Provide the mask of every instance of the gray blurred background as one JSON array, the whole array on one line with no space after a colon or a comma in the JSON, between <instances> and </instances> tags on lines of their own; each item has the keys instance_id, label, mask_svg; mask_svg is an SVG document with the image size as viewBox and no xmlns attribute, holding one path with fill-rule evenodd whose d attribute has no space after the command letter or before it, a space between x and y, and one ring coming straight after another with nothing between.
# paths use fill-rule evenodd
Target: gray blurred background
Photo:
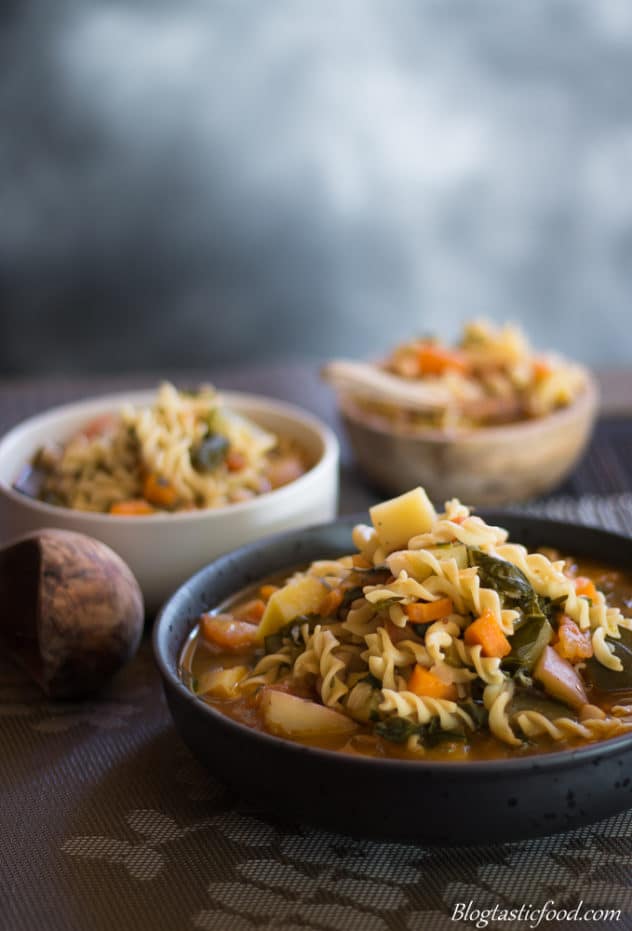
<instances>
[{"instance_id":1,"label":"gray blurred background","mask_svg":"<svg viewBox=\"0 0 632 931\"><path fill-rule=\"evenodd\" d=\"M476 315L521 321L537 344L555 346L596 365L624 364L632 358L629 306L632 282L632 6L629 0L425 0L317 0L271 3L134 0L2 0L0 25L0 373L144 370L287 358L372 354L410 334L433 331L452 338L462 319Z\"/></svg>"}]
</instances>

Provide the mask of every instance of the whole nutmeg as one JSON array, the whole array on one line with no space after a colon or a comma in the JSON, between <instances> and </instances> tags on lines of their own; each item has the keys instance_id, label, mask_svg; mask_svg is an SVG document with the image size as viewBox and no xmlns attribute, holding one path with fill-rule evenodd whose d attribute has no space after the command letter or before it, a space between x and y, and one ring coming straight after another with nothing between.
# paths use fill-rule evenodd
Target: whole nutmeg
<instances>
[{"instance_id":1,"label":"whole nutmeg","mask_svg":"<svg viewBox=\"0 0 632 931\"><path fill-rule=\"evenodd\" d=\"M142 633L144 617L143 597L137 582L127 564L105 544L83 534L53 529L43 529L22 538L0 551L0 643L19 662L48 695L54 698L80 697L97 691L136 653Z\"/></svg>"}]
</instances>

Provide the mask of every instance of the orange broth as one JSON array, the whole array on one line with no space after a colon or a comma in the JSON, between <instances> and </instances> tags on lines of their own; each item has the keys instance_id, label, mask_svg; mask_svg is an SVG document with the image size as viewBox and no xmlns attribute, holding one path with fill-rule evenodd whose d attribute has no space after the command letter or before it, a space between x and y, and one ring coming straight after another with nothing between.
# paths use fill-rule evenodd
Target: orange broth
<instances>
[{"instance_id":1,"label":"orange broth","mask_svg":"<svg viewBox=\"0 0 632 931\"><path fill-rule=\"evenodd\" d=\"M512 759L550 751L567 749L587 744L583 739L556 741L543 737L534 742L525 741L518 749L504 744L487 731L475 731L462 740L443 740L437 746L426 747L422 759L441 761ZM261 647L237 653L221 653L211 649L201 636L199 624L187 640L181 656L180 671L184 682L194 691L196 680L211 670L241 665L254 666L263 654ZM358 731L351 736L294 740L302 744L359 756L420 760L419 755L407 750L405 744L398 744L374 734L370 725L358 725ZM589 577L604 594L608 604L626 611L632 608L632 574L594 561L569 557L566 564L571 573ZM256 730L267 732L259 707L258 693L223 701L203 694L198 696L226 716ZM240 592L219 605L214 611L230 614L239 619L241 609L259 595L261 586L266 584L281 585L293 572L306 567L298 567L266 579ZM590 702L607 711L614 705L632 703L632 689L607 694L588 689ZM289 691L297 696L318 701L318 695L300 682L287 683L281 680L273 688ZM556 552L552 558L561 558Z\"/></svg>"}]
</instances>

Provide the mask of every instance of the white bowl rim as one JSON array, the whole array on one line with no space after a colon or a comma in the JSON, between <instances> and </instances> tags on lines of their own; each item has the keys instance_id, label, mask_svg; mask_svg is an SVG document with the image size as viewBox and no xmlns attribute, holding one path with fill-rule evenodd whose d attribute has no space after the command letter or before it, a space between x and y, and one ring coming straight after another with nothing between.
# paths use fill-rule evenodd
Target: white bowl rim
<instances>
[{"instance_id":1,"label":"white bowl rim","mask_svg":"<svg viewBox=\"0 0 632 931\"><path fill-rule=\"evenodd\" d=\"M341 415L353 423L386 437L396 437L414 441L433 443L451 443L475 439L483 441L502 438L508 440L546 428L558 426L564 421L573 417L579 412L596 408L599 397L599 388L591 373L585 369L586 380L583 387L571 403L542 416L488 427L457 427L447 430L434 427L422 427L415 430L390 428L353 413L345 406L342 393L338 393L338 404ZM352 399L348 393L344 393L344 398Z\"/></svg>"},{"instance_id":2,"label":"white bowl rim","mask_svg":"<svg viewBox=\"0 0 632 931\"><path fill-rule=\"evenodd\" d=\"M54 521L60 514L69 515L81 523L105 523L111 526L128 525L137 526L184 521L209 520L264 507L269 502L278 501L324 474L332 463L337 464L339 457L339 442L333 430L315 415L296 405L262 395L245 392L217 389L227 407L241 405L271 413L278 413L309 428L323 446L322 454L315 464L302 475L287 484L244 501L216 507L176 512L159 512L148 515L118 515L74 509L50 504L17 491L0 476L0 492L16 503L50 517L54 527ZM118 392L95 396L53 407L23 420L7 431L0 439L0 462L9 445L31 430L55 422L61 415L99 413L118 412L122 406L146 404L156 398L156 388L125 392Z\"/></svg>"}]
</instances>

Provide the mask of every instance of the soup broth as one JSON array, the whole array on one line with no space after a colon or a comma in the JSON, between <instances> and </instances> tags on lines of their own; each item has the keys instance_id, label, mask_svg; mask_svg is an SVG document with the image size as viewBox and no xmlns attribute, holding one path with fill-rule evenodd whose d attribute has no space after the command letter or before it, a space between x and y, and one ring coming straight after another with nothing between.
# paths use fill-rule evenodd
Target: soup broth
<instances>
[{"instance_id":1,"label":"soup broth","mask_svg":"<svg viewBox=\"0 0 632 931\"><path fill-rule=\"evenodd\" d=\"M473 760L507 758L568 748L619 735L632 729L632 619L626 616L632 605L632 575L626 570L544 549L534 553L508 541L506 530L488 525L454 498L438 516L421 488L371 509L373 527L358 525L352 533L357 554L316 562L258 584L204 613L184 648L181 661L183 679L201 699L242 724L308 745L367 756L439 760Z\"/></svg>"}]
</instances>

